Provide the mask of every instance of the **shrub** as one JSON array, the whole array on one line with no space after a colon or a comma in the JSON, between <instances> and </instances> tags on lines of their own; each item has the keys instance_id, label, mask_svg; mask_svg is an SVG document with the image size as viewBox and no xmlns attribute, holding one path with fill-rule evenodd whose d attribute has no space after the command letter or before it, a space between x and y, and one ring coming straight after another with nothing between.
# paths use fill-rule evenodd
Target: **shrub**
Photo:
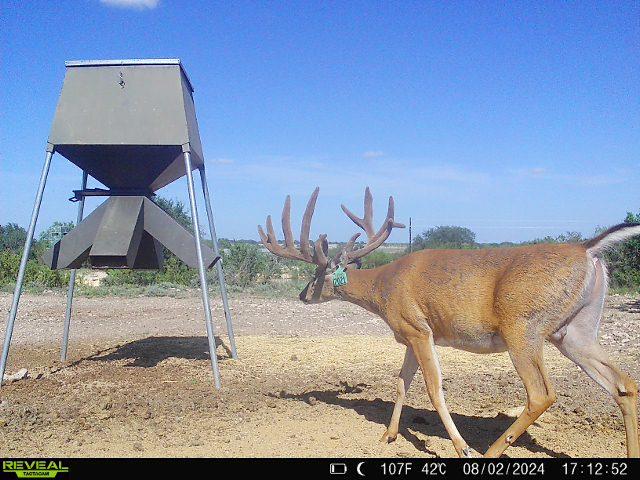
<instances>
[{"instance_id":1,"label":"shrub","mask_svg":"<svg viewBox=\"0 0 640 480\"><path fill-rule=\"evenodd\" d=\"M106 271L108 276L103 279L103 284L107 286L122 285L132 285L145 286L155 283L158 275L157 271L134 270L120 269L110 269Z\"/></svg>"},{"instance_id":2,"label":"shrub","mask_svg":"<svg viewBox=\"0 0 640 480\"><path fill-rule=\"evenodd\" d=\"M307 280L313 277L316 267L315 265L301 261L286 259L278 257L268 256L276 262L280 269L280 273L285 272L287 277L293 280Z\"/></svg>"},{"instance_id":3,"label":"shrub","mask_svg":"<svg viewBox=\"0 0 640 480\"><path fill-rule=\"evenodd\" d=\"M69 275L67 271L53 270L35 260L28 260L27 267L25 273L25 283L27 284L50 288L61 287L68 285ZM8 250L0 251L0 284L7 285L12 285L16 281L20 264L21 256Z\"/></svg>"},{"instance_id":4,"label":"shrub","mask_svg":"<svg viewBox=\"0 0 640 480\"><path fill-rule=\"evenodd\" d=\"M19 255L8 250L0 251L0 284L9 284L15 282L18 273L20 262L20 257Z\"/></svg>"},{"instance_id":5,"label":"shrub","mask_svg":"<svg viewBox=\"0 0 640 480\"><path fill-rule=\"evenodd\" d=\"M52 270L47 266L40 263L35 260L28 260L25 277L26 281L31 284L49 288L66 287L69 281L69 272L66 270Z\"/></svg>"},{"instance_id":6,"label":"shrub","mask_svg":"<svg viewBox=\"0 0 640 480\"><path fill-rule=\"evenodd\" d=\"M10 223L5 225L0 225L0 250L8 250L14 253L21 253L21 252L26 240L27 234L26 230L14 223Z\"/></svg>"},{"instance_id":7,"label":"shrub","mask_svg":"<svg viewBox=\"0 0 640 480\"><path fill-rule=\"evenodd\" d=\"M606 262L610 272L611 286L615 288L628 289L640 289L640 237L635 237L616 245L605 253ZM625 219L625 223L640 223L640 211L637 215L629 212Z\"/></svg>"},{"instance_id":8,"label":"shrub","mask_svg":"<svg viewBox=\"0 0 640 480\"><path fill-rule=\"evenodd\" d=\"M163 282L158 283L150 285L146 287L144 291L144 295L152 297L167 297L165 296L176 297L181 296L183 291L185 290L184 286L179 285L171 283Z\"/></svg>"},{"instance_id":9,"label":"shrub","mask_svg":"<svg viewBox=\"0 0 640 480\"><path fill-rule=\"evenodd\" d=\"M468 228L456 226L439 226L431 228L416 236L413 241L413 251L427 248L430 249L463 249L476 248L475 237L475 233Z\"/></svg>"},{"instance_id":10,"label":"shrub","mask_svg":"<svg viewBox=\"0 0 640 480\"><path fill-rule=\"evenodd\" d=\"M281 269L275 258L262 252L257 245L242 243L234 243L222 251L226 282L235 285L245 287L253 283L264 283L274 278L279 277L281 273Z\"/></svg>"},{"instance_id":11,"label":"shrub","mask_svg":"<svg viewBox=\"0 0 640 480\"><path fill-rule=\"evenodd\" d=\"M175 220L190 232L193 232L193 226L191 216L187 211L185 205L179 200L169 199L159 196L154 199L154 201L157 205Z\"/></svg>"},{"instance_id":12,"label":"shrub","mask_svg":"<svg viewBox=\"0 0 640 480\"><path fill-rule=\"evenodd\" d=\"M156 280L159 282L182 285L188 286L192 285L198 274L196 269L191 269L183 262L174 255L170 255L166 260L163 269L158 274Z\"/></svg>"},{"instance_id":13,"label":"shrub","mask_svg":"<svg viewBox=\"0 0 640 480\"><path fill-rule=\"evenodd\" d=\"M365 269L374 268L390 263L400 257L403 254L397 254L391 253L381 250L375 250L375 251L366 256L362 258L362 263L361 268Z\"/></svg>"}]
</instances>

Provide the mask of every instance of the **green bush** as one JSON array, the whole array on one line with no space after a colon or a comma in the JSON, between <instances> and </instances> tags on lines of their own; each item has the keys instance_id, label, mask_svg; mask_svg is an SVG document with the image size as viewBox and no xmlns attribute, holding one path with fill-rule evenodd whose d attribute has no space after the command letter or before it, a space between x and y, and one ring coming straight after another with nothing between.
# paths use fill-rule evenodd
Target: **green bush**
<instances>
[{"instance_id":1,"label":"green bush","mask_svg":"<svg viewBox=\"0 0 640 480\"><path fill-rule=\"evenodd\" d=\"M8 250L0 251L0 284L9 284L16 281L17 276L21 259L19 255Z\"/></svg>"},{"instance_id":2,"label":"green bush","mask_svg":"<svg viewBox=\"0 0 640 480\"><path fill-rule=\"evenodd\" d=\"M161 282L156 284L150 285L145 288L144 293L145 296L156 297L177 297L181 296L186 289L184 286L166 282Z\"/></svg>"},{"instance_id":3,"label":"green bush","mask_svg":"<svg viewBox=\"0 0 640 480\"><path fill-rule=\"evenodd\" d=\"M25 229L15 224L10 223L5 225L0 225L0 251L7 250L17 255L21 256L25 244L27 233ZM60 230L64 231L64 228L70 224L55 222L51 226L40 235L40 239L33 238L32 245L29 258L35 260L40 260L41 256L45 253L52 243L49 236L54 230Z\"/></svg>"},{"instance_id":4,"label":"green bush","mask_svg":"<svg viewBox=\"0 0 640 480\"><path fill-rule=\"evenodd\" d=\"M53 270L41 263L35 260L28 260L27 267L25 273L25 284L51 288L62 287L67 285L69 280L69 276L68 272L59 270ZM10 285L14 284L17 278L21 256L8 250L0 251L0 284L5 285Z\"/></svg>"},{"instance_id":5,"label":"green bush","mask_svg":"<svg viewBox=\"0 0 640 480\"><path fill-rule=\"evenodd\" d=\"M477 248L475 240L475 233L468 228L456 226L438 226L429 229L418 235L413 240L413 251L424 249L466 249Z\"/></svg>"},{"instance_id":6,"label":"green bush","mask_svg":"<svg viewBox=\"0 0 640 480\"><path fill-rule=\"evenodd\" d=\"M195 269L191 269L183 262L174 255L170 255L165 262L163 269L158 274L156 280L159 282L188 286L193 284L198 275L197 270Z\"/></svg>"},{"instance_id":7,"label":"green bush","mask_svg":"<svg viewBox=\"0 0 640 480\"><path fill-rule=\"evenodd\" d=\"M402 254L395 253L391 253L381 250L376 250L368 255L362 258L362 263L361 268L365 269L374 268L390 263L399 258Z\"/></svg>"},{"instance_id":8,"label":"green bush","mask_svg":"<svg viewBox=\"0 0 640 480\"><path fill-rule=\"evenodd\" d=\"M640 271L622 270L614 270L610 276L610 282L611 288L618 290L640 292Z\"/></svg>"},{"instance_id":9,"label":"green bush","mask_svg":"<svg viewBox=\"0 0 640 480\"><path fill-rule=\"evenodd\" d=\"M28 283L49 288L67 287L69 281L69 272L65 270L52 270L48 267L34 260L28 260L25 278Z\"/></svg>"},{"instance_id":10,"label":"green bush","mask_svg":"<svg viewBox=\"0 0 640 480\"><path fill-rule=\"evenodd\" d=\"M243 287L256 283L265 283L272 279L280 277L281 273L281 267L273 256L268 255L261 251L257 245L242 243L234 243L222 251L223 262L225 273L225 278L227 283Z\"/></svg>"},{"instance_id":11,"label":"green bush","mask_svg":"<svg viewBox=\"0 0 640 480\"><path fill-rule=\"evenodd\" d=\"M190 213L186 211L186 206L179 200L168 199L160 196L157 196L153 201L163 210L175 220L189 231L193 233L193 226Z\"/></svg>"},{"instance_id":12,"label":"green bush","mask_svg":"<svg viewBox=\"0 0 640 480\"><path fill-rule=\"evenodd\" d=\"M226 283L243 287L253 284L265 283L272 279L280 277L281 267L275 258L263 253L257 245L238 243L234 243L222 251ZM107 276L102 283L108 287L120 285L147 286L161 283L196 287L199 283L197 269L191 269L174 255L170 255L165 262L163 269L159 271L141 271L121 269L107 270ZM208 277L212 283L217 283L217 275L214 269L208 272Z\"/></svg>"},{"instance_id":13,"label":"green bush","mask_svg":"<svg viewBox=\"0 0 640 480\"><path fill-rule=\"evenodd\" d=\"M280 269L280 272L286 272L287 277L293 280L301 280L308 281L315 273L316 266L302 261L286 259L277 257L271 257L278 265Z\"/></svg>"},{"instance_id":14,"label":"green bush","mask_svg":"<svg viewBox=\"0 0 640 480\"><path fill-rule=\"evenodd\" d=\"M605 257L610 274L610 282L612 287L617 289L632 290L640 290L640 237L634 237L610 249L605 253ZM629 211L625 219L625 223L640 223L640 211L636 215Z\"/></svg>"},{"instance_id":15,"label":"green bush","mask_svg":"<svg viewBox=\"0 0 640 480\"><path fill-rule=\"evenodd\" d=\"M131 285L144 286L156 283L158 275L157 271L117 269L111 269L107 270L107 277L104 278L103 283L105 286L126 285Z\"/></svg>"},{"instance_id":16,"label":"green bush","mask_svg":"<svg viewBox=\"0 0 640 480\"><path fill-rule=\"evenodd\" d=\"M25 229L14 223L10 223L5 225L0 225L0 251L8 250L14 253L21 253L22 249L23 248L27 237L27 233Z\"/></svg>"}]
</instances>

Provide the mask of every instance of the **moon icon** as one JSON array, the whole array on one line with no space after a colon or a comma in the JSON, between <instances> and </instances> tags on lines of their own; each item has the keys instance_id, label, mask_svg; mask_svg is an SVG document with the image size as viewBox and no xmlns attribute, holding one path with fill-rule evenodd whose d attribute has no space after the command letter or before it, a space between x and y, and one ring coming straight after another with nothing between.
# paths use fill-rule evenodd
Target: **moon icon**
<instances>
[{"instance_id":1,"label":"moon icon","mask_svg":"<svg viewBox=\"0 0 640 480\"><path fill-rule=\"evenodd\" d=\"M366 474L362 473L361 469L362 465L366 462L359 462L356 468L357 472L359 475L364 477L365 475Z\"/></svg>"}]
</instances>

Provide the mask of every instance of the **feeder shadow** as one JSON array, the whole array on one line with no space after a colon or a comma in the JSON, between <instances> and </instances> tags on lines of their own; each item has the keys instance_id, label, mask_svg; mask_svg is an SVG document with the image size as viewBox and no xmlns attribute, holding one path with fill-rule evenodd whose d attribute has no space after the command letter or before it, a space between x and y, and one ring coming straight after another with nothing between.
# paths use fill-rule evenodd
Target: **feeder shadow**
<instances>
[{"instance_id":1,"label":"feeder shadow","mask_svg":"<svg viewBox=\"0 0 640 480\"><path fill-rule=\"evenodd\" d=\"M360 393L369 385L363 384L345 388L345 383L341 382L342 388L338 390L320 390L312 391L301 394L291 394L283 392L273 397L298 400L311 404L309 397L313 397L319 402L352 410L371 422L381 424L380 436L387 427L392 414L394 403L377 398L373 400L358 398L351 399L340 397L346 393ZM515 419L503 414L499 414L492 418L451 413L453 420L467 442L479 452L485 452L495 440L512 424ZM449 437L436 411L418 409L405 405L401 417L399 433L418 450L436 456L440 456L435 452L430 450L425 446L425 442L419 439L409 428L426 436L435 436L449 440ZM516 445L525 448L533 453L543 453L552 457L571 458L567 454L549 449L540 444L526 432L517 440Z\"/></svg>"},{"instance_id":2,"label":"feeder shadow","mask_svg":"<svg viewBox=\"0 0 640 480\"><path fill-rule=\"evenodd\" d=\"M107 361L132 360L127 366L138 367L153 367L165 360L172 357L190 360L206 360L210 359L207 337L198 337L192 336L180 337L154 336L130 342L104 352L99 352L85 359L87 360L109 362ZM216 347L222 346L227 355L221 359L231 358L231 351L220 338L215 337Z\"/></svg>"}]
</instances>

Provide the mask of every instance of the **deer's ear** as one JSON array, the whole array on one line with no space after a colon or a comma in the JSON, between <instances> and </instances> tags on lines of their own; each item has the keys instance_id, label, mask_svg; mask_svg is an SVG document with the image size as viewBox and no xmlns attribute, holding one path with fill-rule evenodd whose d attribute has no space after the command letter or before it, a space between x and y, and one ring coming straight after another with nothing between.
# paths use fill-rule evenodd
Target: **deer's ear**
<instances>
[{"instance_id":1,"label":"deer's ear","mask_svg":"<svg viewBox=\"0 0 640 480\"><path fill-rule=\"evenodd\" d=\"M360 259L356 259L355 261L344 266L344 269L347 270L351 270L360 269L362 265Z\"/></svg>"},{"instance_id":2,"label":"deer's ear","mask_svg":"<svg viewBox=\"0 0 640 480\"><path fill-rule=\"evenodd\" d=\"M361 267L361 259L356 259L350 262L348 256L347 249L344 247L339 257L336 258L332 263L334 268L342 267L345 271L349 270L358 269Z\"/></svg>"}]
</instances>

